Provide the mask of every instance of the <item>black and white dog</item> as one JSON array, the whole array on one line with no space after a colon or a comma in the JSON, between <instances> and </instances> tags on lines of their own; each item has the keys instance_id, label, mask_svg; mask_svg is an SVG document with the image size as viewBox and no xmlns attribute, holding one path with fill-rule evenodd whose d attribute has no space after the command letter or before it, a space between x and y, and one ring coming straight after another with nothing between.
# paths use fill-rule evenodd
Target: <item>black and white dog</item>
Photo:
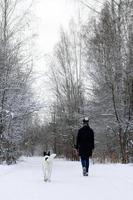
<instances>
[{"instance_id":1,"label":"black and white dog","mask_svg":"<svg viewBox=\"0 0 133 200\"><path fill-rule=\"evenodd\" d=\"M55 158L56 154L51 154L50 156L50 152L46 153L47 152L42 153L44 154L43 163L42 164L44 177L44 181L46 182L50 182L51 180L52 167L53 163L53 159Z\"/></svg>"}]
</instances>

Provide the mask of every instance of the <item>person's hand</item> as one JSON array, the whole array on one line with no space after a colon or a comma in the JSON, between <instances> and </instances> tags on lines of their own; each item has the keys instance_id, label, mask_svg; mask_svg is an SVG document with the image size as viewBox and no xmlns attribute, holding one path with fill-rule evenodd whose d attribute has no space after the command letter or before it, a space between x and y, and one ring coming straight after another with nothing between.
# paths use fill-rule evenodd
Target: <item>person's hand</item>
<instances>
[{"instance_id":1,"label":"person's hand","mask_svg":"<svg viewBox=\"0 0 133 200\"><path fill-rule=\"evenodd\" d=\"M78 156L79 156L79 153L77 149L75 147L74 149L75 155Z\"/></svg>"},{"instance_id":2,"label":"person's hand","mask_svg":"<svg viewBox=\"0 0 133 200\"><path fill-rule=\"evenodd\" d=\"M79 157L79 152L76 148L76 156Z\"/></svg>"}]
</instances>

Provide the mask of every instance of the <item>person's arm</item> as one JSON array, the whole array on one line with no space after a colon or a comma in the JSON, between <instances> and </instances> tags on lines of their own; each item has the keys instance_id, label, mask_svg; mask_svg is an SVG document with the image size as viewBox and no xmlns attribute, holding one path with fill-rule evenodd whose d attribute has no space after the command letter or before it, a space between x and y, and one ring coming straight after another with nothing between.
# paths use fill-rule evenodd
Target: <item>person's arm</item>
<instances>
[{"instance_id":1,"label":"person's arm","mask_svg":"<svg viewBox=\"0 0 133 200\"><path fill-rule=\"evenodd\" d=\"M78 152L79 146L79 130L76 138L76 143L75 147Z\"/></svg>"},{"instance_id":2,"label":"person's arm","mask_svg":"<svg viewBox=\"0 0 133 200\"><path fill-rule=\"evenodd\" d=\"M91 141L92 145L92 149L96 148L95 147L94 142L94 131L92 129L92 143Z\"/></svg>"}]
</instances>

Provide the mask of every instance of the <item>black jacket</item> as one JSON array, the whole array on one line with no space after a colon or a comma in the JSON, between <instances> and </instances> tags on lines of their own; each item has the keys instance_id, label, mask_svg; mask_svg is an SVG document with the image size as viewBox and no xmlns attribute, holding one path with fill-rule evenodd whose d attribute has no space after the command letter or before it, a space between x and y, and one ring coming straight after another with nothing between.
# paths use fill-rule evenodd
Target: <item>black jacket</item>
<instances>
[{"instance_id":1,"label":"black jacket","mask_svg":"<svg viewBox=\"0 0 133 200\"><path fill-rule=\"evenodd\" d=\"M92 151L94 148L94 133L92 129L87 125L83 126L83 127L79 129L77 136L76 145L76 149L78 150L79 154L79 156L83 156L87 157L92 156Z\"/></svg>"}]
</instances>

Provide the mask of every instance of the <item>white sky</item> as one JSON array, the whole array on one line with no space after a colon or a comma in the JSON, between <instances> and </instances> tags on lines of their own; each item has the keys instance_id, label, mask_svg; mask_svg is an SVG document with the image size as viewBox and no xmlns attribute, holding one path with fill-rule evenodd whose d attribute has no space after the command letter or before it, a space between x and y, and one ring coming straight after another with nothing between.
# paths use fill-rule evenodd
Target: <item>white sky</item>
<instances>
[{"instance_id":1,"label":"white sky","mask_svg":"<svg viewBox=\"0 0 133 200\"><path fill-rule=\"evenodd\" d=\"M35 89L37 92L38 96L41 96L41 101L48 102L48 99L50 99L49 90L47 83L45 81L47 80L45 76L46 70L48 70L45 60L45 55L47 54L51 54L55 44L58 42L60 34L60 30L61 26L66 29L68 28L69 22L73 17L76 20L78 20L79 12L80 9L80 17L83 19L87 18L88 15L92 15L93 11L90 10L81 5L78 0L34 0L33 15L35 20L33 21L35 32L38 35L35 39L34 45L32 46L32 50L34 53L34 55L37 55L38 59L34 58L35 69L36 73L42 76L42 78L38 78L35 82ZM96 8L94 9L99 9L100 4L97 1L103 2L105 0L86 0L90 3Z\"/></svg>"},{"instance_id":2,"label":"white sky","mask_svg":"<svg viewBox=\"0 0 133 200\"><path fill-rule=\"evenodd\" d=\"M93 13L88 8L86 9L83 5L82 7L78 0L35 0L34 12L37 20L37 31L38 37L36 43L37 41L37 48L45 54L45 53L49 53L52 51L53 47L58 40L59 38L60 27L62 26L67 29L70 19L73 18L78 19L79 12L79 8L80 6L81 17L83 18L88 15ZM100 5L97 1L103 2L103 0L86 0L93 5L97 10L99 6Z\"/></svg>"},{"instance_id":3,"label":"white sky","mask_svg":"<svg viewBox=\"0 0 133 200\"><path fill-rule=\"evenodd\" d=\"M37 36L34 41L34 46L32 47L33 55L34 53L35 76L40 77L35 81L34 86L36 92L38 96L41 96L41 101L43 101L47 103L50 98L50 88L48 84L47 85L47 80L46 73L48 69L48 67L46 63L46 56L44 55L48 54L52 55L52 51L54 47L54 45L58 42L60 34L60 29L62 25L65 28L67 28L70 21L72 17L76 19L78 15L79 4L74 0L34 0L33 14L33 18L35 19L33 23L34 25L34 30L37 35Z\"/></svg>"},{"instance_id":4,"label":"white sky","mask_svg":"<svg viewBox=\"0 0 133 200\"><path fill-rule=\"evenodd\" d=\"M37 5L36 3L35 14L38 19L38 31L37 29L38 37L38 47L41 52L41 49L44 53L48 53L52 51L54 45L58 40L59 36L59 32L60 26L67 27L69 20L76 15L78 9L78 5L79 4L71 2L70 4L70 0L38 0L38 1Z\"/></svg>"}]
</instances>

